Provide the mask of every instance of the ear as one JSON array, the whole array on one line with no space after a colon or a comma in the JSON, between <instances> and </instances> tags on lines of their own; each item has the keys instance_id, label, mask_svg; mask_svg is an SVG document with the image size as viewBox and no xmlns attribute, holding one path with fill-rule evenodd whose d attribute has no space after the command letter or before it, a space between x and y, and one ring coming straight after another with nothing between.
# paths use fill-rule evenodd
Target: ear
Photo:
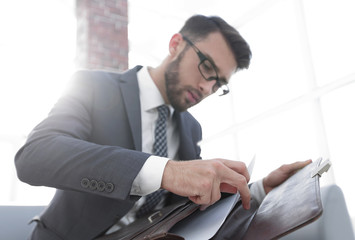
<instances>
[{"instance_id":1,"label":"ear","mask_svg":"<svg viewBox=\"0 0 355 240\"><path fill-rule=\"evenodd\" d=\"M179 33L177 33L173 35L169 43L169 52L172 57L174 57L178 55L180 51L182 51L184 47L184 43L182 35Z\"/></svg>"}]
</instances>

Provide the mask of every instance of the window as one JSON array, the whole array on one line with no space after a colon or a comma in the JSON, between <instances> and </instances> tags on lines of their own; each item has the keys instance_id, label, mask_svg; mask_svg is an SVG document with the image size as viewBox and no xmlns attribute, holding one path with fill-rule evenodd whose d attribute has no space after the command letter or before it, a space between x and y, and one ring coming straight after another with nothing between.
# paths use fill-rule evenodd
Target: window
<instances>
[{"instance_id":1,"label":"window","mask_svg":"<svg viewBox=\"0 0 355 240\"><path fill-rule=\"evenodd\" d=\"M248 161L256 154L257 161L255 166L252 180L257 180L282 164L311 158L315 160L319 157L330 158L333 164L331 171L321 177L321 185L335 183L341 187L344 193L350 215L355 219L355 194L350 176L352 176L355 156L353 145L355 141L355 114L351 112L355 107L355 30L355 17L352 11L355 7L355 1L342 0L312 1L289 0L285 1L264 1L246 10L244 16L233 22L250 44L253 52L253 57L250 69L236 74L232 79L231 94L222 98L213 96L191 111L203 125L205 140L202 144L202 154L206 157L223 157ZM221 121L225 124L213 124Z\"/></svg>"},{"instance_id":2,"label":"window","mask_svg":"<svg viewBox=\"0 0 355 240\"><path fill-rule=\"evenodd\" d=\"M16 152L24 142L31 129L45 117L60 95L74 69L75 46L76 42L76 24L74 8L74 1L68 0L55 0L49 1L45 0L31 1L21 0L19 1L2 1L0 9L0 26L2 30L0 42L0 61L1 69L0 76L1 82L0 107L2 112L0 122L0 180L6 183L5 188L1 195L0 204L47 204L51 198L54 190L42 187L32 187L17 180L13 159Z\"/></svg>"}]
</instances>

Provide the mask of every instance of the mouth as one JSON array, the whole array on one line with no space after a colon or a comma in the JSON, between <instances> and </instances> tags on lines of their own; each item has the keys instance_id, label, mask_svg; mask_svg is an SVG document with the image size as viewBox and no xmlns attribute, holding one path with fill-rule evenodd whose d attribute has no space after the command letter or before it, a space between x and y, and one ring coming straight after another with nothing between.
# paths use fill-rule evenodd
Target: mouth
<instances>
[{"instance_id":1,"label":"mouth","mask_svg":"<svg viewBox=\"0 0 355 240\"><path fill-rule=\"evenodd\" d=\"M201 98L202 98L198 92L192 90L188 90L187 93L187 97L189 102L193 105L198 103L199 101L200 103Z\"/></svg>"}]
</instances>

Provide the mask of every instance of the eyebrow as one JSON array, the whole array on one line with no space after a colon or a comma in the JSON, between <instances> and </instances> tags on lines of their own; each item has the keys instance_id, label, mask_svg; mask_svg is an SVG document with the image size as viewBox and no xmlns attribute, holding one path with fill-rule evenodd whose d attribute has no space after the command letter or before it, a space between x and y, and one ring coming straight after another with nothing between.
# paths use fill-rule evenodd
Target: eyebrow
<instances>
[{"instance_id":1,"label":"eyebrow","mask_svg":"<svg viewBox=\"0 0 355 240\"><path fill-rule=\"evenodd\" d=\"M218 72L220 72L220 70L218 66L216 64L211 56L207 53L203 53L200 51L204 56L205 54L205 57L209 58L207 59L211 61Z\"/></svg>"}]
</instances>

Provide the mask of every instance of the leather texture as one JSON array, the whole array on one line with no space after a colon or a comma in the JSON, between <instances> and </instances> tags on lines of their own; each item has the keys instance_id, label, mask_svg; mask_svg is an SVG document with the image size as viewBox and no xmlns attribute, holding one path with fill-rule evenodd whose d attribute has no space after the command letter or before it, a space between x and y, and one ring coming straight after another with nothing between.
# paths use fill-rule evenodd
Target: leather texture
<instances>
[{"instance_id":1,"label":"leather texture","mask_svg":"<svg viewBox=\"0 0 355 240\"><path fill-rule=\"evenodd\" d=\"M242 205L240 200L228 216L223 224L218 231L213 237L212 240L223 240L242 239L246 232L259 206L258 202L251 198L250 206L250 210L245 210Z\"/></svg>"},{"instance_id":2,"label":"leather texture","mask_svg":"<svg viewBox=\"0 0 355 240\"><path fill-rule=\"evenodd\" d=\"M246 240L250 240L261 239L266 240L279 238L317 219L321 215L323 210L320 193L319 180L319 176L311 177L311 172L318 166L319 162L317 161L308 165L303 169L299 171L282 184L274 189L265 197L253 219L244 238Z\"/></svg>"},{"instance_id":3,"label":"leather texture","mask_svg":"<svg viewBox=\"0 0 355 240\"><path fill-rule=\"evenodd\" d=\"M118 231L108 235L99 238L96 240L106 240L129 239L135 240L142 239L184 239L176 235L168 233L169 229L173 226L179 221L190 215L192 213L197 210L199 206L195 204L187 199L183 199L183 200L174 204L168 206L152 214L149 214L142 217L128 226Z\"/></svg>"}]
</instances>

